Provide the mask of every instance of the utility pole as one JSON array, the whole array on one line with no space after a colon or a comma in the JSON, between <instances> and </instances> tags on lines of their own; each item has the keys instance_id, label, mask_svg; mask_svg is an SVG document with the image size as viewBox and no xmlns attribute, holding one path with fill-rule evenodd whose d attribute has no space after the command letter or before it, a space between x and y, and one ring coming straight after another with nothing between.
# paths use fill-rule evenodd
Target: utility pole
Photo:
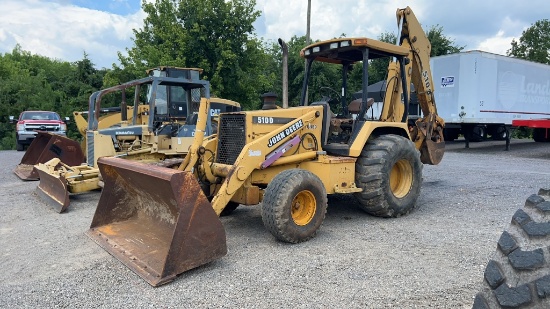
<instances>
[{"instance_id":1,"label":"utility pole","mask_svg":"<svg viewBox=\"0 0 550 309\"><path fill-rule=\"evenodd\" d=\"M309 45L310 43L310 28L311 10L311 0L308 0L307 15L307 21L306 38L306 45Z\"/></svg>"},{"instance_id":2,"label":"utility pole","mask_svg":"<svg viewBox=\"0 0 550 309\"><path fill-rule=\"evenodd\" d=\"M311 9L311 0L308 0L307 15L306 37L306 46L310 44L310 29ZM305 104L308 105L308 89L306 86L305 100ZM307 58L305 61L305 71L307 68Z\"/></svg>"}]
</instances>

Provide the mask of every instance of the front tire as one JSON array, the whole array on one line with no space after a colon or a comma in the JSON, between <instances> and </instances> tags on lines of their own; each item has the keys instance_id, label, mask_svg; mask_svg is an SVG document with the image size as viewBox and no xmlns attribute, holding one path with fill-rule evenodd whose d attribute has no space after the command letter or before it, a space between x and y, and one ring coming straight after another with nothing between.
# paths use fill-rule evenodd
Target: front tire
<instances>
[{"instance_id":1,"label":"front tire","mask_svg":"<svg viewBox=\"0 0 550 309\"><path fill-rule=\"evenodd\" d=\"M419 152L410 140L401 136L388 134L371 139L367 142L356 163L355 177L357 186L364 190L355 194L359 202L359 207L371 215L383 217L397 217L407 214L414 208L421 189L423 167Z\"/></svg>"},{"instance_id":2,"label":"front tire","mask_svg":"<svg viewBox=\"0 0 550 309\"><path fill-rule=\"evenodd\" d=\"M16 142L16 150L19 151L24 151L24 145L18 142Z\"/></svg>"},{"instance_id":3,"label":"front tire","mask_svg":"<svg viewBox=\"0 0 550 309\"><path fill-rule=\"evenodd\" d=\"M326 190L321 180L314 174L308 171L300 169L291 169L279 173L269 184L266 188L261 210L262 214L262 220L267 230L278 239L285 242L294 243L298 243L306 241L313 238L324 220L327 207L327 197Z\"/></svg>"}]
</instances>

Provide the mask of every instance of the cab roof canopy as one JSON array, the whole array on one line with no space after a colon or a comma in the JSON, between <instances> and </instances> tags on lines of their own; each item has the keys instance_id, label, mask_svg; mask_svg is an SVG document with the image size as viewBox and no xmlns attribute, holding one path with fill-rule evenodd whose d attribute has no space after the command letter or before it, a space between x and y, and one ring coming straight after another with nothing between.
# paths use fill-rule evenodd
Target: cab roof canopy
<instances>
[{"instance_id":1,"label":"cab roof canopy","mask_svg":"<svg viewBox=\"0 0 550 309\"><path fill-rule=\"evenodd\" d=\"M374 59L384 57L401 57L409 55L409 50L404 47L368 38L340 38L314 43L302 49L300 53L301 57L308 59L315 58L316 61L326 62L340 64L344 62L351 63L362 61L363 57L362 51L365 47L369 48L369 59Z\"/></svg>"}]
</instances>

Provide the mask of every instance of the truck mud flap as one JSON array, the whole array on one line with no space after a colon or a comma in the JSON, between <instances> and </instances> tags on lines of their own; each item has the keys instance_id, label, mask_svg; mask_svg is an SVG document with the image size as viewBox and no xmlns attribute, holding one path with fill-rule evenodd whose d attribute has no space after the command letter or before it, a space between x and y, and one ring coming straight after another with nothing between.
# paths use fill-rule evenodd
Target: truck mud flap
<instances>
[{"instance_id":1,"label":"truck mud flap","mask_svg":"<svg viewBox=\"0 0 550 309\"><path fill-rule=\"evenodd\" d=\"M67 180L63 176L51 174L44 164L38 164L35 168L35 172L39 174L40 181L36 191L44 201L55 209L59 213L64 212L70 204L68 188L67 187Z\"/></svg>"},{"instance_id":2,"label":"truck mud flap","mask_svg":"<svg viewBox=\"0 0 550 309\"><path fill-rule=\"evenodd\" d=\"M85 161L85 157L79 143L66 137L54 134L43 132L39 132L26 151L21 161L14 171L17 176L23 180L38 180L39 178L38 172L34 170L34 165L47 162L53 158L58 158L64 163L72 166L79 165Z\"/></svg>"},{"instance_id":3,"label":"truck mud flap","mask_svg":"<svg viewBox=\"0 0 550 309\"><path fill-rule=\"evenodd\" d=\"M158 286L173 280L181 273L223 257L227 252L225 229L200 187L198 182L192 173L116 158L103 157L97 161L104 182L104 186L90 228L86 233L90 238L153 286Z\"/></svg>"}]
</instances>

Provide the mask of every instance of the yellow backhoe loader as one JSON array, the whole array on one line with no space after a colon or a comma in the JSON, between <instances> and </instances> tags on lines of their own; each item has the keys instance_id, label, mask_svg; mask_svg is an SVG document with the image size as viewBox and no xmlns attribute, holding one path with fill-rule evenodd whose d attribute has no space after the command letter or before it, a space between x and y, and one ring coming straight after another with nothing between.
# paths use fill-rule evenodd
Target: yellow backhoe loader
<instances>
[{"instance_id":1,"label":"yellow backhoe loader","mask_svg":"<svg viewBox=\"0 0 550 309\"><path fill-rule=\"evenodd\" d=\"M196 112L201 96L210 99L209 117L205 133L210 136L216 128L214 118L221 112L240 111L240 105L232 101L216 98L209 98L209 82L199 79L199 69L191 69L168 67L162 67L149 71L150 76L98 91L90 96L86 136L87 163L70 166L60 158L54 158L46 162L35 165L35 170L41 179L36 192L59 212L65 211L70 202L69 193L81 193L101 188L100 174L97 165L97 158L104 156L117 157L162 165L177 165L181 162L193 140L195 126ZM97 116L102 112L101 103L105 96L112 93L121 93L121 121L103 129L98 129L101 121L115 121L117 118L104 118L100 120ZM141 87L147 87L147 104L140 104L140 91ZM126 105L126 93L134 90L134 100L132 108ZM128 112L133 112L129 118Z\"/></svg>"},{"instance_id":2,"label":"yellow backhoe loader","mask_svg":"<svg viewBox=\"0 0 550 309\"><path fill-rule=\"evenodd\" d=\"M354 194L357 198L357 205L370 214L383 217L396 217L406 214L413 209L420 193L423 164L438 164L444 155L443 120L437 115L429 58L431 45L413 13L409 7L397 10L397 19L400 26L399 42L395 45L367 38L342 38L319 42L306 47L300 52L307 62L300 107L220 114L218 135L204 139L203 129L208 116L207 99L201 106L194 143L178 170L154 167L116 158L102 158L97 162L106 183L87 235L152 285L157 286L172 280L180 273L222 257L227 251L224 227L218 217L227 208L234 208L236 204L255 205L260 203L262 219L267 230L282 242L297 243L306 241L314 236L325 218L328 194ZM319 62L339 65L342 70L341 99L332 107L329 100L308 103L305 96L313 67ZM386 95L379 115L373 116L367 93L369 60L385 57L389 62ZM362 98L350 103L347 77L352 64L362 65ZM409 124L407 113L410 97L410 82L415 86L424 116Z\"/></svg>"}]
</instances>

